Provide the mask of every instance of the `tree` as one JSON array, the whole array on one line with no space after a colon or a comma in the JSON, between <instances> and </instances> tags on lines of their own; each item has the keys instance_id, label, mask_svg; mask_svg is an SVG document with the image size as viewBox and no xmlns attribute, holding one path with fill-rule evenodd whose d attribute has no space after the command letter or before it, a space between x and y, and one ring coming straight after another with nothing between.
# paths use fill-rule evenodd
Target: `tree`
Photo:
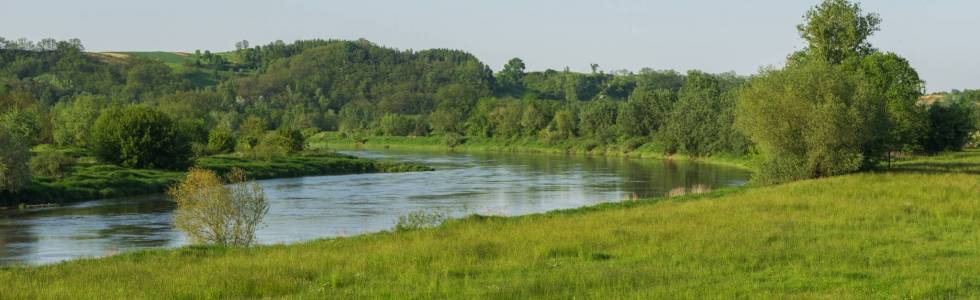
<instances>
[{"instance_id":1,"label":"tree","mask_svg":"<svg viewBox=\"0 0 980 300\"><path fill-rule=\"evenodd\" d=\"M619 106L615 102L607 101L593 101L581 108L579 116L579 132L584 136L590 137L600 142L608 142L618 138L616 125Z\"/></svg>"},{"instance_id":2,"label":"tree","mask_svg":"<svg viewBox=\"0 0 980 300\"><path fill-rule=\"evenodd\" d=\"M929 128L921 138L922 149L928 153L937 153L943 151L959 151L968 143L973 133L977 131L980 125L977 121L980 116L980 109L977 102L966 99L960 100L950 100L929 105L927 111Z\"/></svg>"},{"instance_id":3,"label":"tree","mask_svg":"<svg viewBox=\"0 0 980 300\"><path fill-rule=\"evenodd\" d=\"M908 148L922 132L922 111L914 105L922 90L922 81L904 59L894 54L877 52L866 40L877 30L880 20L876 14L863 14L859 5L843 0L827 0L809 11L798 29L809 44L806 50L792 55L783 70L770 69L757 76L741 91L737 117L738 126L757 144L764 157L759 179L775 182L835 175L875 167L881 162L889 159L891 151Z\"/></svg>"},{"instance_id":4,"label":"tree","mask_svg":"<svg viewBox=\"0 0 980 300\"><path fill-rule=\"evenodd\" d=\"M629 97L627 102L623 103L619 116L618 123L624 134L631 136L647 136L655 132L665 123L673 105L676 97L668 90L661 89L657 90L653 90L647 87L641 87L633 90Z\"/></svg>"},{"instance_id":5,"label":"tree","mask_svg":"<svg viewBox=\"0 0 980 300\"><path fill-rule=\"evenodd\" d=\"M13 132L0 123L0 192L16 192L20 190L30 181L30 170L28 165L29 147L23 137Z\"/></svg>"},{"instance_id":6,"label":"tree","mask_svg":"<svg viewBox=\"0 0 980 300\"><path fill-rule=\"evenodd\" d=\"M188 234L195 243L209 243L234 246L249 246L255 242L255 231L268 211L269 207L262 187L254 181L247 180L243 171L239 169L233 169L228 177L228 186L212 171L194 168L190 170L184 180L170 190L168 194L177 204L174 219L175 227Z\"/></svg>"},{"instance_id":7,"label":"tree","mask_svg":"<svg viewBox=\"0 0 980 300\"><path fill-rule=\"evenodd\" d=\"M503 70L498 73L496 77L499 91L505 95L518 96L522 94L524 88L525 64L520 58L513 58L504 65Z\"/></svg>"},{"instance_id":8,"label":"tree","mask_svg":"<svg viewBox=\"0 0 980 300\"><path fill-rule=\"evenodd\" d=\"M869 89L873 89L852 65L834 65L822 59L815 59L802 64L793 64L782 70L767 70L751 81L740 95L737 124L759 147L765 160L760 171L760 180L766 182L776 182L835 175L859 170L870 157L880 157L885 149L878 147L865 147L865 143L887 134L887 127L881 132L881 124L887 124L887 117L882 103Z\"/></svg>"},{"instance_id":9,"label":"tree","mask_svg":"<svg viewBox=\"0 0 980 300\"><path fill-rule=\"evenodd\" d=\"M60 102L54 107L52 119L54 142L62 146L71 146L88 147L91 139L92 126L97 119L105 101L102 97L91 95L81 95L69 102Z\"/></svg>"},{"instance_id":10,"label":"tree","mask_svg":"<svg viewBox=\"0 0 980 300\"><path fill-rule=\"evenodd\" d=\"M0 123L5 130L9 130L12 134L19 135L30 146L49 142L51 139L51 127L50 118L46 108L39 105L32 105L24 109L15 109L4 114L0 115Z\"/></svg>"},{"instance_id":11,"label":"tree","mask_svg":"<svg viewBox=\"0 0 980 300\"><path fill-rule=\"evenodd\" d=\"M723 115L735 102L728 99L734 96L725 92L724 84L719 77L697 71L690 71L668 118L660 133L668 147L668 152L678 152L694 156L703 156L734 149L724 142L728 140L726 129L732 127L730 123L726 124Z\"/></svg>"},{"instance_id":12,"label":"tree","mask_svg":"<svg viewBox=\"0 0 980 300\"><path fill-rule=\"evenodd\" d=\"M103 161L114 163L127 167L143 168L181 169L189 165L191 153L190 143L185 134L179 131L179 126L165 114L152 108L141 106L131 106L121 109L111 109L103 113L97 120L94 127L93 144L95 154Z\"/></svg>"},{"instance_id":13,"label":"tree","mask_svg":"<svg viewBox=\"0 0 980 300\"><path fill-rule=\"evenodd\" d=\"M797 28L802 38L808 42L808 51L815 55L835 64L843 61L848 57L858 54L868 54L875 51L867 39L880 29L879 25L881 21L880 17L874 13L864 14L859 4L850 2L846 0L824 0L822 3L811 9L805 14L803 24L798 25Z\"/></svg>"},{"instance_id":14,"label":"tree","mask_svg":"<svg viewBox=\"0 0 980 300\"><path fill-rule=\"evenodd\" d=\"M870 85L876 89L875 94L881 95L885 103L885 107L889 120L888 136L880 144L890 153L894 151L904 151L908 152L920 150L919 140L924 135L928 127L928 120L924 106L917 105L918 99L923 95L924 83L906 59L893 53L885 53L875 52L863 57L861 64L861 70Z\"/></svg>"}]
</instances>

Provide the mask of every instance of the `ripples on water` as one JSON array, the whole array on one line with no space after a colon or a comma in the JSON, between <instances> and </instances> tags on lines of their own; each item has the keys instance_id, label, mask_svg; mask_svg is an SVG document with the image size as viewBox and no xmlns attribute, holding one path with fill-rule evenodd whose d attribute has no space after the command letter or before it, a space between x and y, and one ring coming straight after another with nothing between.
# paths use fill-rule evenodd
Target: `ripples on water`
<instances>
[{"instance_id":1,"label":"ripples on water","mask_svg":"<svg viewBox=\"0 0 980 300\"><path fill-rule=\"evenodd\" d=\"M717 187L743 184L750 175L747 171L721 166L658 160L551 155L439 153L435 152L353 151L348 153L362 157L417 162L436 167L433 172L303 177L260 181L270 202L270 211L257 235L260 243L282 243L387 230L393 227L398 217L414 211L425 210L451 211L458 216L469 214L515 215L578 207L622 199L636 193L639 197L659 196L676 187L700 184ZM0 262L46 263L81 257L103 256L134 249L180 246L187 243L186 237L172 228L172 211L175 205L163 196L151 196L91 201L68 206L24 211L0 211Z\"/></svg>"}]
</instances>

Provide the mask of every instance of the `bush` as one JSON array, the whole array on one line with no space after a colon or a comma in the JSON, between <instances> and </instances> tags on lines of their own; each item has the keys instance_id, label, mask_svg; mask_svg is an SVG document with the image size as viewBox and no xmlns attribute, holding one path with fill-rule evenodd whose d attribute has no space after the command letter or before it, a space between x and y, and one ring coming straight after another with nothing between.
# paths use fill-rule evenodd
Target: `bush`
<instances>
[{"instance_id":1,"label":"bush","mask_svg":"<svg viewBox=\"0 0 980 300\"><path fill-rule=\"evenodd\" d=\"M451 148L462 144L465 143L466 139L465 137L456 133L448 133L443 136L443 143L447 146Z\"/></svg>"},{"instance_id":2,"label":"bush","mask_svg":"<svg viewBox=\"0 0 980 300\"><path fill-rule=\"evenodd\" d=\"M440 225L449 219L449 214L443 211L416 211L399 217L395 227L395 231L407 231L435 227Z\"/></svg>"},{"instance_id":3,"label":"bush","mask_svg":"<svg viewBox=\"0 0 980 300\"><path fill-rule=\"evenodd\" d=\"M219 126L211 130L208 135L208 151L212 153L227 153L233 151L235 146L235 142L231 130L226 127Z\"/></svg>"},{"instance_id":4,"label":"bush","mask_svg":"<svg viewBox=\"0 0 980 300\"><path fill-rule=\"evenodd\" d=\"M44 151L34 155L30 160L30 169L34 175L60 178L67 174L70 170L76 160L60 151Z\"/></svg>"},{"instance_id":5,"label":"bush","mask_svg":"<svg viewBox=\"0 0 980 300\"><path fill-rule=\"evenodd\" d=\"M175 226L189 235L195 243L210 243L222 245L247 246L255 243L255 230L268 211L268 205L262 188L256 182L247 180L242 169L233 169L228 178L230 185L226 186L224 182L212 171L194 168L190 170L183 181L171 189L168 193L178 204L174 217Z\"/></svg>"},{"instance_id":6,"label":"bush","mask_svg":"<svg viewBox=\"0 0 980 300\"><path fill-rule=\"evenodd\" d=\"M382 134L388 136L424 136L428 134L428 126L421 118L414 116L409 116L397 114L385 114L379 122L379 129Z\"/></svg>"},{"instance_id":7,"label":"bush","mask_svg":"<svg viewBox=\"0 0 980 300\"><path fill-rule=\"evenodd\" d=\"M104 112L96 122L93 135L93 143L95 154L103 161L117 164L127 167L142 168L182 169L190 164L191 148L190 142L186 135L181 132L178 125L166 115L152 108L140 106L132 106L124 109L114 109Z\"/></svg>"},{"instance_id":8,"label":"bush","mask_svg":"<svg viewBox=\"0 0 980 300\"><path fill-rule=\"evenodd\" d=\"M305 141L301 133L297 130L285 128L280 128L278 130L266 133L258 142L258 143L251 152L256 157L266 159L270 159L273 157L287 155L301 152L305 147Z\"/></svg>"}]
</instances>

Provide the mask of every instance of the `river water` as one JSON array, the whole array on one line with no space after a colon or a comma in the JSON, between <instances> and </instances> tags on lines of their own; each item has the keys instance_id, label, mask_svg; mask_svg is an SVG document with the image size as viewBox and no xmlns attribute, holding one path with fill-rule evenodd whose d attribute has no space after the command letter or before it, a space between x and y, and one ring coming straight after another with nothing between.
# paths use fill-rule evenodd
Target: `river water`
<instances>
[{"instance_id":1,"label":"river water","mask_svg":"<svg viewBox=\"0 0 980 300\"><path fill-rule=\"evenodd\" d=\"M442 211L458 216L476 213L490 215L518 215L585 206L628 198L635 194L640 197L661 196L671 189L701 184L716 188L744 184L751 174L747 171L731 167L676 161L538 154L377 151L348 151L344 153L363 157L423 163L437 169L431 172L303 177L260 181L270 202L270 210L256 236L261 244L285 243L381 231L393 228L399 216L418 211ZM78 258L103 256L138 249L181 246L189 241L172 227L172 212L176 205L161 195L118 199L105 199L52 208L0 211L0 264L20 263L41 264Z\"/></svg>"}]
</instances>

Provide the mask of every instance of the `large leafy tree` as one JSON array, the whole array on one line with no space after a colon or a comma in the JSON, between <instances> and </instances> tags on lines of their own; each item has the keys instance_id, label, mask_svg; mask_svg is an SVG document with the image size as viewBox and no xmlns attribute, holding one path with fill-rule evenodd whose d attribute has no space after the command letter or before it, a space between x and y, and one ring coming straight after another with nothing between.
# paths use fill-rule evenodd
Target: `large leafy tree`
<instances>
[{"instance_id":1,"label":"large leafy tree","mask_svg":"<svg viewBox=\"0 0 980 300\"><path fill-rule=\"evenodd\" d=\"M826 0L808 11L804 16L805 21L797 27L802 38L808 42L808 50L832 63L839 63L848 57L858 54L868 54L874 50L867 39L880 29L881 18L873 12L865 14L859 4L844 0Z\"/></svg>"},{"instance_id":2,"label":"large leafy tree","mask_svg":"<svg viewBox=\"0 0 980 300\"><path fill-rule=\"evenodd\" d=\"M500 93L508 95L518 96L522 94L524 89L525 63L519 58L513 58L504 65L503 70L498 73L496 77L497 85Z\"/></svg>"},{"instance_id":3,"label":"large leafy tree","mask_svg":"<svg viewBox=\"0 0 980 300\"><path fill-rule=\"evenodd\" d=\"M666 122L661 131L661 136L667 144L669 152L680 152L695 156L704 156L721 152L741 152L743 149L734 149L732 142L741 138L730 136L740 134L729 130L732 126L732 118L723 116L732 112L734 94L727 93L726 82L719 77L698 71L690 71Z\"/></svg>"},{"instance_id":4,"label":"large leafy tree","mask_svg":"<svg viewBox=\"0 0 980 300\"><path fill-rule=\"evenodd\" d=\"M766 70L741 91L737 124L759 147L765 158L760 178L765 181L775 182L840 174L873 167L887 159L892 151L910 148L923 131L924 113L914 104L922 90L923 83L905 59L890 53L881 53L874 49L867 40L878 28L880 20L876 14L865 14L859 5L843 0L827 0L807 12L803 24L798 27L802 36L809 44L806 49L791 56L785 68Z\"/></svg>"},{"instance_id":5,"label":"large leafy tree","mask_svg":"<svg viewBox=\"0 0 980 300\"><path fill-rule=\"evenodd\" d=\"M30 171L28 166L29 148L25 139L21 136L0 123L0 192L14 192L18 191L30 181Z\"/></svg>"},{"instance_id":6,"label":"large leafy tree","mask_svg":"<svg viewBox=\"0 0 980 300\"><path fill-rule=\"evenodd\" d=\"M95 153L101 160L128 167L174 169L181 169L188 166L191 153L190 143L186 135L179 130L180 126L165 114L152 108L141 106L131 106L123 109L112 109L103 113L98 119L95 124L93 136L93 145Z\"/></svg>"}]
</instances>

